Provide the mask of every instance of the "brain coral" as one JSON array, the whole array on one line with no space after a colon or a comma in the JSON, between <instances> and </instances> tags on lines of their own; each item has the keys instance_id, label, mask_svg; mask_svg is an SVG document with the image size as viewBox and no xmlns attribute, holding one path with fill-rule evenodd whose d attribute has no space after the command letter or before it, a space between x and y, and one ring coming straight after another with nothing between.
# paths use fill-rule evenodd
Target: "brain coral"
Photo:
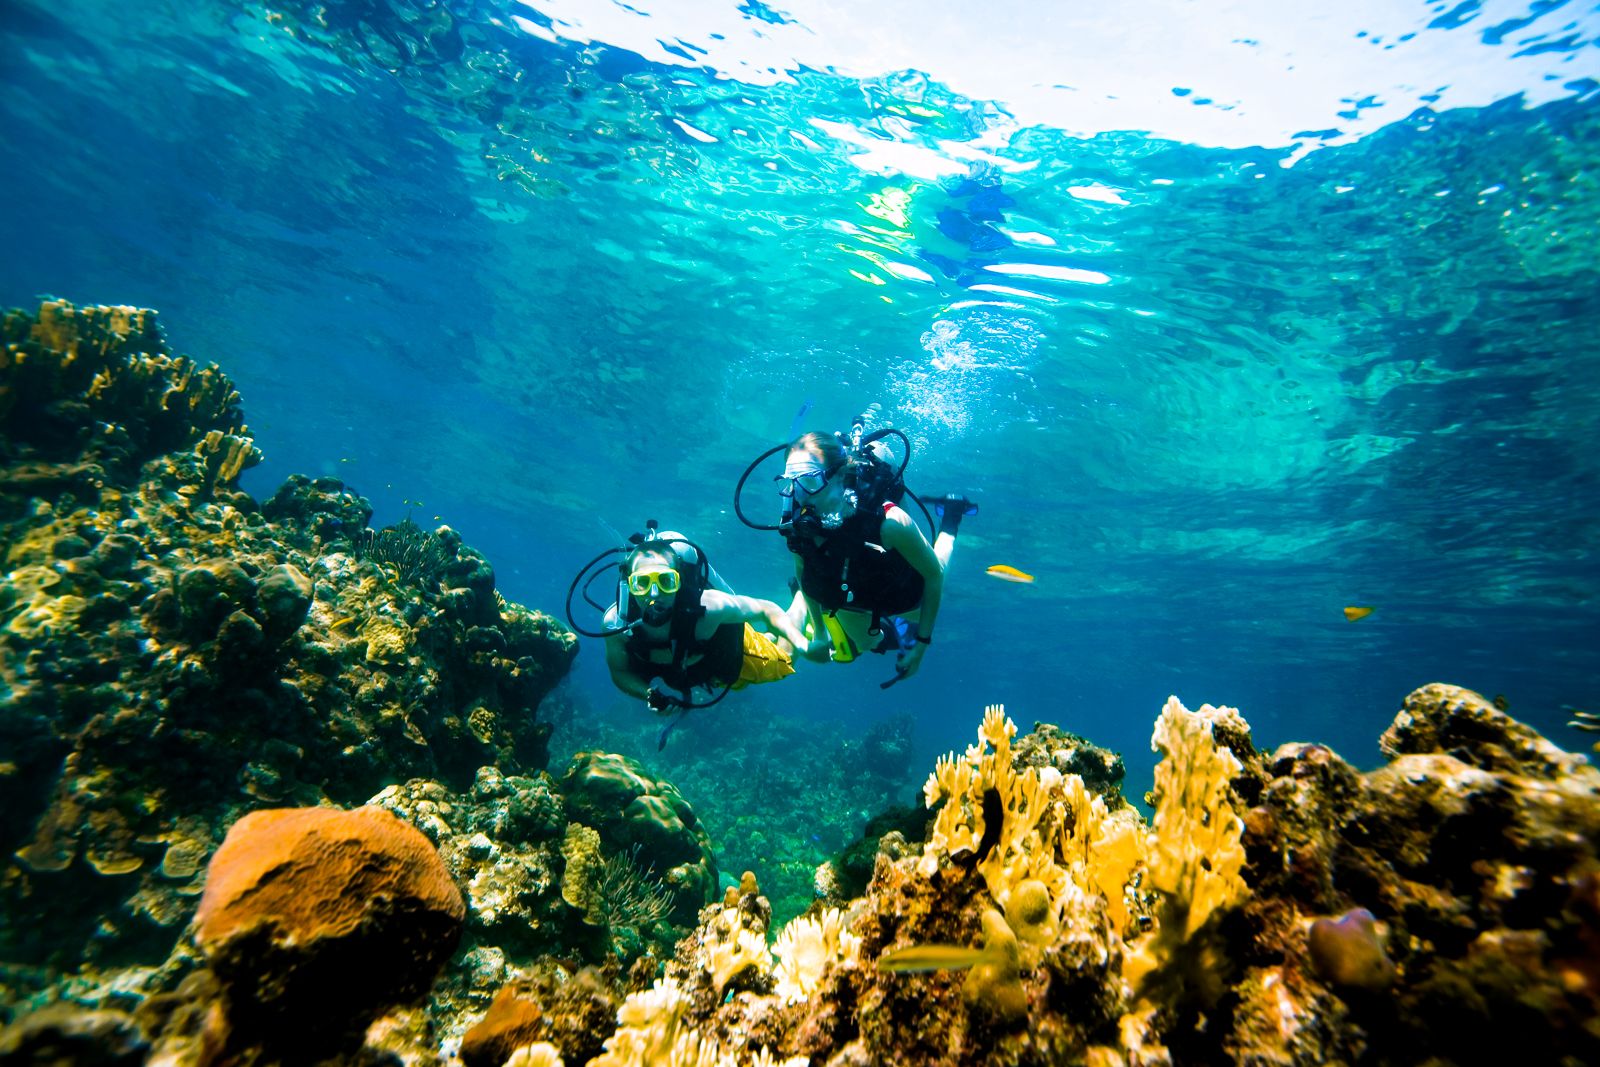
<instances>
[{"instance_id":1,"label":"brain coral","mask_svg":"<svg viewBox=\"0 0 1600 1067\"><path fill-rule=\"evenodd\" d=\"M266 810L249 814L233 825L211 862L206 888L196 917L197 940L227 991L229 1023L243 1042L279 1045L290 1038L308 1049L359 1033L380 1009L424 995L459 940L466 909L435 848L418 831L383 810L369 807L350 811L316 808ZM277 1025L292 1017L293 1027Z\"/></svg>"},{"instance_id":2,"label":"brain coral","mask_svg":"<svg viewBox=\"0 0 1600 1067\"><path fill-rule=\"evenodd\" d=\"M560 785L573 818L598 831L609 852L626 852L638 845L637 860L672 891L675 901L672 920L685 926L693 922L700 908L711 899L718 879L710 839L687 802L670 782L653 779L640 764L622 755L597 751L576 753Z\"/></svg>"}]
</instances>

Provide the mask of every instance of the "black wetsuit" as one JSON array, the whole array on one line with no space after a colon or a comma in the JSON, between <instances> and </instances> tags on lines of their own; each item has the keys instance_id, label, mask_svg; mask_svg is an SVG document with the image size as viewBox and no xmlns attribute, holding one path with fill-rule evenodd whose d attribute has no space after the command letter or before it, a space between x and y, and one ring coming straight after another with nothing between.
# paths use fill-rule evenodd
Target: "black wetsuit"
<instances>
[{"instance_id":1,"label":"black wetsuit","mask_svg":"<svg viewBox=\"0 0 1600 1067\"><path fill-rule=\"evenodd\" d=\"M801 558L800 586L803 593L827 612L850 607L869 611L878 618L901 614L916 609L922 601L925 581L922 575L897 550L885 550L881 543L881 530L889 504L859 512L839 530L825 536L820 546L807 537L797 538L794 549Z\"/></svg>"},{"instance_id":2,"label":"black wetsuit","mask_svg":"<svg viewBox=\"0 0 1600 1067\"><path fill-rule=\"evenodd\" d=\"M636 630L627 637L625 647L629 671L645 681L658 677L668 686L686 694L695 686L723 686L739 679L743 663L743 622L721 624L706 640L696 639L694 631L699 619L704 615L703 609L675 611L665 639L652 639ZM672 651L671 661L650 660L650 651L669 647ZM702 657L691 663L684 662L694 654Z\"/></svg>"}]
</instances>

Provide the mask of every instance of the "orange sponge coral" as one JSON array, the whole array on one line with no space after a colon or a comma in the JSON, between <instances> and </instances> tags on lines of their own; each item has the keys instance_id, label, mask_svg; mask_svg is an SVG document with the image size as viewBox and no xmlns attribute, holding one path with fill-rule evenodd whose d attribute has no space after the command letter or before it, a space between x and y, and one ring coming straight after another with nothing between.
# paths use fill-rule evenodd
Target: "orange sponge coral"
<instances>
[{"instance_id":1,"label":"orange sponge coral","mask_svg":"<svg viewBox=\"0 0 1600 1067\"><path fill-rule=\"evenodd\" d=\"M465 913L463 901L434 846L417 830L381 809L368 807L351 811L318 808L269 810L252 813L235 823L210 863L206 886L196 918L197 941L227 991L229 1022L239 1042L279 1046L291 1040L304 1055L317 1054L360 1032L381 1009L422 996L460 939Z\"/></svg>"}]
</instances>

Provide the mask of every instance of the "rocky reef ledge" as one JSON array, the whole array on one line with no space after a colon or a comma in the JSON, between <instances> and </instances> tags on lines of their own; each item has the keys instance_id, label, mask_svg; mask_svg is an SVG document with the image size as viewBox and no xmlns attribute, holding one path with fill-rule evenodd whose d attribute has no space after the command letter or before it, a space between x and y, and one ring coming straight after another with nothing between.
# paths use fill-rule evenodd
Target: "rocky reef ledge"
<instances>
[{"instance_id":1,"label":"rocky reef ledge","mask_svg":"<svg viewBox=\"0 0 1600 1067\"><path fill-rule=\"evenodd\" d=\"M294 479L259 507L234 482L256 454L225 377L164 352L150 312L46 305L38 316L8 316L0 375L0 527L8 569L0 588L0 790L7 857L0 879L0 1064L680 1067L1047 1065L1600 1063L1600 773L1470 691L1436 683L1410 693L1380 741L1387 764L1361 773L1323 745L1296 742L1262 753L1238 709L1166 702L1155 722L1151 820L1122 799L1118 757L1044 723L1023 737L1000 705L985 709L973 744L938 761L923 786L924 819L905 817L815 876L816 902L777 932L756 871L723 886L711 858L711 833L672 785L622 754L582 752L559 779L547 773L537 705L574 654L570 634L494 594L491 569L446 528L367 530L367 505L341 484Z\"/></svg>"}]
</instances>

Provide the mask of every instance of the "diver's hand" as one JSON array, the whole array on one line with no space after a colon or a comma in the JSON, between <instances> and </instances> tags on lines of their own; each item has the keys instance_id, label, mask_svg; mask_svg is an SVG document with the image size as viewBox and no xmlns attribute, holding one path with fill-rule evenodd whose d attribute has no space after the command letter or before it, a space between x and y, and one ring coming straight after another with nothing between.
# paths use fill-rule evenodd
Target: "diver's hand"
<instances>
[{"instance_id":1,"label":"diver's hand","mask_svg":"<svg viewBox=\"0 0 1600 1067\"><path fill-rule=\"evenodd\" d=\"M647 693L645 699L647 707L652 711L658 714L669 714L685 706L684 701L678 697L653 684Z\"/></svg>"},{"instance_id":2,"label":"diver's hand","mask_svg":"<svg viewBox=\"0 0 1600 1067\"><path fill-rule=\"evenodd\" d=\"M897 657L896 664L896 671L899 681L910 677L916 673L920 666L928 645L919 642L913 644L911 648L900 652Z\"/></svg>"},{"instance_id":3,"label":"diver's hand","mask_svg":"<svg viewBox=\"0 0 1600 1067\"><path fill-rule=\"evenodd\" d=\"M826 663L831 662L832 642L828 639L812 639L803 647L797 647L797 652L806 659L813 662Z\"/></svg>"}]
</instances>

